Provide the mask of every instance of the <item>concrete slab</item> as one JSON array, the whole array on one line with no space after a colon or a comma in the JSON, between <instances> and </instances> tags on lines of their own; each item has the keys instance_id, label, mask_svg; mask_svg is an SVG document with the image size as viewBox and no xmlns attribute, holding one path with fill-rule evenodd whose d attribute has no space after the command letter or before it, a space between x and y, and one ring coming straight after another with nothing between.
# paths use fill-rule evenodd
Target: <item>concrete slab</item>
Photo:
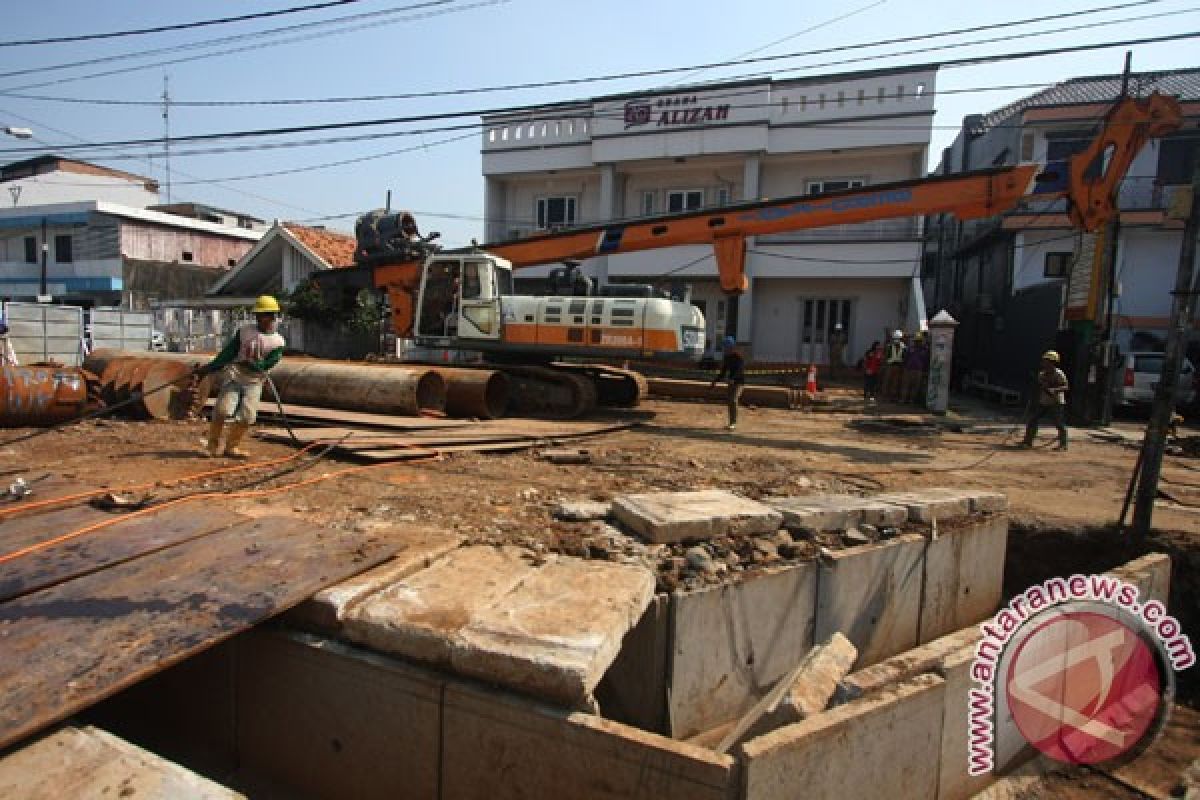
<instances>
[{"instance_id":1,"label":"concrete slab","mask_svg":"<svg viewBox=\"0 0 1200 800\"><path fill-rule=\"evenodd\" d=\"M740 583L672 595L673 650L670 667L668 713L673 738L686 738L740 717L797 665L812 647L817 597L817 566L811 562L777 569L751 576Z\"/></svg>"},{"instance_id":2,"label":"concrete slab","mask_svg":"<svg viewBox=\"0 0 1200 800\"><path fill-rule=\"evenodd\" d=\"M442 800L500 800L534 798L578 798L582 800L623 800L627 798L652 798L664 800L731 800L736 791L734 759L584 713L568 713L525 700L455 683L448 686L445 694L441 760L443 764Z\"/></svg>"},{"instance_id":3,"label":"concrete slab","mask_svg":"<svg viewBox=\"0 0 1200 800\"><path fill-rule=\"evenodd\" d=\"M1149 600L1154 599L1166 605L1169 598L1171 571L1171 561L1168 555L1161 553L1151 553L1129 562L1113 570L1109 573L1137 587L1139 591L1139 602L1143 604Z\"/></svg>"},{"instance_id":4,"label":"concrete slab","mask_svg":"<svg viewBox=\"0 0 1200 800\"><path fill-rule=\"evenodd\" d=\"M742 746L743 797L747 800L791 800L798 797L829 798L888 797L897 800L927 800L936 794L943 718L945 682L939 676L925 675L754 739Z\"/></svg>"},{"instance_id":5,"label":"concrete slab","mask_svg":"<svg viewBox=\"0 0 1200 800\"><path fill-rule=\"evenodd\" d=\"M611 512L612 506L611 502L604 502L583 500L561 501L555 508L553 513L556 518L567 521L581 521L602 520L607 518Z\"/></svg>"},{"instance_id":6,"label":"concrete slab","mask_svg":"<svg viewBox=\"0 0 1200 800\"><path fill-rule=\"evenodd\" d=\"M786 683L776 702L769 705L757 719L746 721L744 733L732 732L727 740L730 746L739 741L748 740L781 727L801 721L824 711L834 695L840 682L852 668L857 656L857 651L853 644L840 633L835 633L829 641L815 646L804 658L794 672L783 678ZM719 752L726 752L728 747L720 747Z\"/></svg>"},{"instance_id":7,"label":"concrete slab","mask_svg":"<svg viewBox=\"0 0 1200 800\"><path fill-rule=\"evenodd\" d=\"M945 701L937 800L967 800L986 788L995 780L995 776L989 774L974 776L968 774L969 756L969 690L975 686L969 674L975 658L974 643L969 643L944 656L939 671L945 681Z\"/></svg>"},{"instance_id":8,"label":"concrete slab","mask_svg":"<svg viewBox=\"0 0 1200 800\"><path fill-rule=\"evenodd\" d=\"M637 623L654 595L654 575L642 567L556 556L536 567L521 548L479 546L454 550L430 566L368 596L345 613L342 626L345 638L383 652L434 665L575 708L594 708L593 690L615 658L624 635Z\"/></svg>"},{"instance_id":9,"label":"concrete slab","mask_svg":"<svg viewBox=\"0 0 1200 800\"><path fill-rule=\"evenodd\" d=\"M908 492L889 493L873 496L878 501L900 505L907 508L909 522L928 523L935 519L940 520L966 516L971 513L971 496L958 490L936 489L921 489Z\"/></svg>"},{"instance_id":10,"label":"concrete slab","mask_svg":"<svg viewBox=\"0 0 1200 800\"><path fill-rule=\"evenodd\" d=\"M429 529L405 531L402 548L393 559L375 568L322 590L287 614L286 621L301 627L335 635L349 610L375 594L429 566L440 557L460 546L463 537L445 531Z\"/></svg>"},{"instance_id":11,"label":"concrete slab","mask_svg":"<svg viewBox=\"0 0 1200 800\"><path fill-rule=\"evenodd\" d=\"M935 672L940 673L947 658L965 649L973 651L982 634L977 627L973 626L924 644L868 667L856 670L841 680L835 703L842 704L926 673Z\"/></svg>"},{"instance_id":12,"label":"concrete slab","mask_svg":"<svg viewBox=\"0 0 1200 800\"><path fill-rule=\"evenodd\" d=\"M835 632L842 632L859 650L859 665L867 666L914 647L918 637L925 542L924 536L907 534L884 542L831 553L820 565L815 633L816 641L828 640Z\"/></svg>"},{"instance_id":13,"label":"concrete slab","mask_svg":"<svg viewBox=\"0 0 1200 800\"><path fill-rule=\"evenodd\" d=\"M460 629L450 657L454 672L501 685L573 708L595 709L593 691L616 657L626 633L635 626L654 597L655 580L653 574L642 567L557 557L535 571L498 602L475 613L467 625Z\"/></svg>"},{"instance_id":14,"label":"concrete slab","mask_svg":"<svg viewBox=\"0 0 1200 800\"><path fill-rule=\"evenodd\" d=\"M519 547L482 547L458 548L428 567L374 594L348 611L342 621L343 636L382 652L408 657L420 662L449 666L455 637L476 614L502 600L518 585L533 574L535 568Z\"/></svg>"},{"instance_id":15,"label":"concrete slab","mask_svg":"<svg viewBox=\"0 0 1200 800\"><path fill-rule=\"evenodd\" d=\"M619 496L613 501L613 514L617 520L647 540L657 543L667 543L693 539L705 539L721 535L763 534L776 531L782 523L782 515L770 507L722 490L683 491Z\"/></svg>"},{"instance_id":16,"label":"concrete slab","mask_svg":"<svg viewBox=\"0 0 1200 800\"><path fill-rule=\"evenodd\" d=\"M83 800L112 800L129 797L157 800L233 800L244 796L101 730L90 727L64 727L0 758L0 797L28 800L57 800L68 797Z\"/></svg>"},{"instance_id":17,"label":"concrete slab","mask_svg":"<svg viewBox=\"0 0 1200 800\"><path fill-rule=\"evenodd\" d=\"M434 800L438 797L442 677L419 668L315 636L299 633L257 632L245 639L239 654L237 740L241 764L290 791L277 796L338 797L379 800L401 797Z\"/></svg>"},{"instance_id":18,"label":"concrete slab","mask_svg":"<svg viewBox=\"0 0 1200 800\"><path fill-rule=\"evenodd\" d=\"M825 531L844 530L862 523L885 527L902 525L908 518L907 508L899 505L882 502L875 499L843 494L825 494L782 498L770 498L764 501L783 514L784 524L788 527L820 532Z\"/></svg>"},{"instance_id":19,"label":"concrete slab","mask_svg":"<svg viewBox=\"0 0 1200 800\"><path fill-rule=\"evenodd\" d=\"M924 589L922 595L918 641L924 643L985 620L997 611L1003 597L1003 576L1007 541L1008 517L999 513L984 516L973 516L950 525L940 526L938 538L930 540L926 548Z\"/></svg>"}]
</instances>

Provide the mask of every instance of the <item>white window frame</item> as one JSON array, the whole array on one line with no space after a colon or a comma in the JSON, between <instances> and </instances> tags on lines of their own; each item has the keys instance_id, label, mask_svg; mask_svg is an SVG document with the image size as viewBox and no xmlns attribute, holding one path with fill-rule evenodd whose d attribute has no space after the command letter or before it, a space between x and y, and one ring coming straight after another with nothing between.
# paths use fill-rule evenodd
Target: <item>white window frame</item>
<instances>
[{"instance_id":1,"label":"white window frame","mask_svg":"<svg viewBox=\"0 0 1200 800\"><path fill-rule=\"evenodd\" d=\"M536 198L534 211L537 229L548 230L572 226L578 222L578 207L579 201L577 195L548 195ZM561 221L551 221L549 217L550 203L556 200L564 200L564 213L565 219Z\"/></svg>"},{"instance_id":2,"label":"white window frame","mask_svg":"<svg viewBox=\"0 0 1200 800\"><path fill-rule=\"evenodd\" d=\"M866 185L865 179L859 178L831 178L833 177L806 181L806 194L820 194L825 192L846 189L861 188ZM847 186L839 186L832 188L827 188L830 183L844 184Z\"/></svg>"},{"instance_id":3,"label":"white window frame","mask_svg":"<svg viewBox=\"0 0 1200 800\"><path fill-rule=\"evenodd\" d=\"M676 189L667 191L665 209L667 213L682 213L688 211L697 210L704 207L705 195L705 190L701 188L691 188L687 189ZM672 200L676 197L682 198L681 208L672 210ZM688 205L688 198L693 195L699 195L699 201L697 205L691 206Z\"/></svg>"},{"instance_id":4,"label":"white window frame","mask_svg":"<svg viewBox=\"0 0 1200 800\"><path fill-rule=\"evenodd\" d=\"M656 191L652 190L645 190L641 192L641 203L640 208L642 216L648 216L653 214L655 209Z\"/></svg>"}]
</instances>

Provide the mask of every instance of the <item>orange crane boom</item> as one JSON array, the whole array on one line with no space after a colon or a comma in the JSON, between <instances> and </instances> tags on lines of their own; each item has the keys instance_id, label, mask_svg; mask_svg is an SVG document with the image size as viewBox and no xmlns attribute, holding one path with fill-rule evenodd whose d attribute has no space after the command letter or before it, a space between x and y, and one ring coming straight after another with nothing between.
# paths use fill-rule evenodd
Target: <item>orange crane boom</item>
<instances>
[{"instance_id":1,"label":"orange crane boom","mask_svg":"<svg viewBox=\"0 0 1200 800\"><path fill-rule=\"evenodd\" d=\"M1067 198L1072 223L1094 232L1116 213L1115 192L1137 153L1149 138L1163 136L1182 125L1182 111L1176 99L1155 93L1146 99L1124 98L1109 110L1097 139L1062 167L1064 174L1046 174L1041 164L1025 164L812 195L791 197L692 212L608 224L483 245L478 248L509 261L515 269L578 259L689 244L712 244L723 291L736 295L746 291L745 261L746 237L894 218L950 213L963 220L991 216L1010 210L1023 200ZM389 290L397 332L412 329L412 293L420 282L420 261L404 260L375 267L375 285Z\"/></svg>"}]
</instances>

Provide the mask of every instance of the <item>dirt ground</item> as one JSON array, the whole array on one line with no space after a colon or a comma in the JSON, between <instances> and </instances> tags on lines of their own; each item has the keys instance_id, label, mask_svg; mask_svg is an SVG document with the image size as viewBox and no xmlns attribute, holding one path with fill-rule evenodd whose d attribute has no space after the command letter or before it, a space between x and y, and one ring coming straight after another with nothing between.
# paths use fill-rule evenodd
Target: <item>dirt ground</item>
<instances>
[{"instance_id":1,"label":"dirt ground","mask_svg":"<svg viewBox=\"0 0 1200 800\"><path fill-rule=\"evenodd\" d=\"M1167 456L1161 485L1174 500L1161 499L1154 514L1156 532L1149 543L1138 544L1113 529L1137 453L1134 447L1073 430L1068 452L1053 451L1053 431L1044 429L1036 450L1016 449L1021 433L1012 417L986 406L963 405L943 420L959 428L899 425L863 431L854 424L909 413L901 407L834 411L744 408L736 431L726 431L723 405L650 400L638 412L642 424L630 430L566 444L591 451L591 465L551 465L534 450L507 455L458 453L436 460L378 466L313 480L355 466L328 457L315 461L306 456L266 467L189 481L177 487L150 489L160 499L198 491L261 490L307 480L314 482L263 496L215 500L249 515L289 515L368 532L412 524L457 531L469 540L516 542L534 548L612 559L614 552L595 552L596 522L556 521L552 511L561 500L604 499L630 492L721 487L752 498L824 491L863 493L934 486L987 488L1007 493L1013 521L1006 588L1015 593L1048 572L1112 567L1148 550L1167 550L1175 563L1175 597L1186 597L1185 608L1173 608L1194 640L1200 639L1200 458ZM18 474L31 482L37 499L93 488L118 489L235 465L227 460L201 456L202 422L153 423L107 420L86 423L20 443L0 446L0 491ZM295 456L289 446L258 441L250 444L255 461ZM1142 422L1127 419L1112 426L1131 441L1140 437ZM1195 679L1181 686L1180 699L1196 708ZM1126 786L1107 784L1119 797ZM908 414L910 423L930 420Z\"/></svg>"}]
</instances>

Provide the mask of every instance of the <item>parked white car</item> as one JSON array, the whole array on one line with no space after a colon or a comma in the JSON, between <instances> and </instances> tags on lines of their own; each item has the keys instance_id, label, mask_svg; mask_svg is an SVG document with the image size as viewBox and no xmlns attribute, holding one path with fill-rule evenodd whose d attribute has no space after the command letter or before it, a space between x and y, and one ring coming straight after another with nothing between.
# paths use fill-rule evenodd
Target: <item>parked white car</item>
<instances>
[{"instance_id":1,"label":"parked white car","mask_svg":"<svg viewBox=\"0 0 1200 800\"><path fill-rule=\"evenodd\" d=\"M1117 384L1113 389L1113 406L1135 407L1151 405L1160 380L1165 354L1158 352L1132 352L1124 355L1123 369L1117 375ZM1191 362L1185 358L1180 373L1175 401L1177 407L1189 406L1195 399L1195 369Z\"/></svg>"}]
</instances>

